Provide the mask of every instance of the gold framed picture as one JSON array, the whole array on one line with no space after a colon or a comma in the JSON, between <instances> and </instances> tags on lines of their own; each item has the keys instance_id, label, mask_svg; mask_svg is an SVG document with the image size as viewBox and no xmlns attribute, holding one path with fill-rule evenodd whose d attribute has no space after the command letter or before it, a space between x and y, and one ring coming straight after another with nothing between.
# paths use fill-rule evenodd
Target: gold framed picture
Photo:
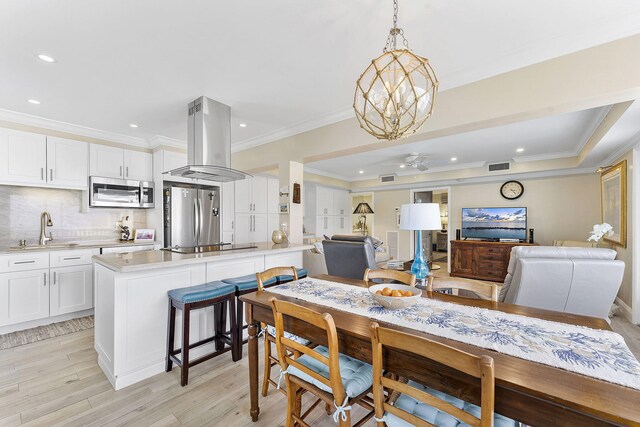
<instances>
[{"instance_id":1,"label":"gold framed picture","mask_svg":"<svg viewBox=\"0 0 640 427\"><path fill-rule=\"evenodd\" d=\"M626 226L627 196L626 179L627 162L624 160L602 172L600 179L601 193L601 206L602 222L610 224L612 226L614 234L608 237L604 237L604 240L612 244L626 248Z\"/></svg>"}]
</instances>

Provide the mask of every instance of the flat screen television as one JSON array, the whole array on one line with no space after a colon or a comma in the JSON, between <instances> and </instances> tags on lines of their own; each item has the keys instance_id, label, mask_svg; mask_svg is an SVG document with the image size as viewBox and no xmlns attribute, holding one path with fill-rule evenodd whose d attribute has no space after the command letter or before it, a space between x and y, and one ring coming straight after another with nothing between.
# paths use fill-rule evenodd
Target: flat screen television
<instances>
[{"instance_id":1,"label":"flat screen television","mask_svg":"<svg viewBox=\"0 0 640 427\"><path fill-rule=\"evenodd\" d=\"M527 236L527 209L524 207L506 208L462 208L462 224L461 237L478 239L497 240L502 238L513 239L526 240Z\"/></svg>"}]
</instances>

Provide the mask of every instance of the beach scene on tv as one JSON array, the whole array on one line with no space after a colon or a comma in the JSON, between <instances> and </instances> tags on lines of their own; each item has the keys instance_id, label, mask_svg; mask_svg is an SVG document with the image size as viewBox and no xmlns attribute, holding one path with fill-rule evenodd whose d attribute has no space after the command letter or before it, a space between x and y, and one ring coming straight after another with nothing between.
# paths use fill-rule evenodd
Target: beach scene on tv
<instances>
[{"instance_id":1,"label":"beach scene on tv","mask_svg":"<svg viewBox=\"0 0 640 427\"><path fill-rule=\"evenodd\" d=\"M518 207L520 208L462 208L462 238L468 238L491 239L515 239L526 240L526 208Z\"/></svg>"}]
</instances>

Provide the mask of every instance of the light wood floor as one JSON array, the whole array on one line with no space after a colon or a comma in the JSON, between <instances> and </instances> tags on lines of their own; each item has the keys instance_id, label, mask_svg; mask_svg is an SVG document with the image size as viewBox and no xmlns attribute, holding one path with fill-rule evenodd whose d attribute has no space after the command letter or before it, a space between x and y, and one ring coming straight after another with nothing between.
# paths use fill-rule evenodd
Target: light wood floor
<instances>
[{"instance_id":1,"label":"light wood floor","mask_svg":"<svg viewBox=\"0 0 640 427\"><path fill-rule=\"evenodd\" d=\"M261 398L261 414L259 422L252 423L249 414L247 351L241 362L233 363L228 353L190 369L190 384L183 389L179 384L179 370L175 369L171 373L158 375L117 392L113 390L97 364L97 355L93 348L93 330L88 330L12 349L0 351L0 426L118 426L122 425L143 426L280 426L285 424L286 402L285 396L271 388L268 398ZM640 358L640 328L619 317L614 317L613 328L623 335L635 355ZM314 426L335 426L331 417L327 416L322 408L317 408L310 417ZM365 412L357 407L354 412L355 420ZM277 377L278 369L273 369L273 378ZM375 426L371 420L366 426Z\"/></svg>"}]
</instances>

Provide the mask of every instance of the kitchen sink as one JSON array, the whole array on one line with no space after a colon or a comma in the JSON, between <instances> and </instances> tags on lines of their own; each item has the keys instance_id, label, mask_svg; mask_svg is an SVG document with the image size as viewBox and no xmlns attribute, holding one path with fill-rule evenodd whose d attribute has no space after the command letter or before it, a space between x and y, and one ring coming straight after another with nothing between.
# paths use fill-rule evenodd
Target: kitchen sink
<instances>
[{"instance_id":1,"label":"kitchen sink","mask_svg":"<svg viewBox=\"0 0 640 427\"><path fill-rule=\"evenodd\" d=\"M53 244L40 245L36 245L18 246L10 247L9 250L14 251L42 250L51 249L55 249L74 248L80 244L74 243L51 243Z\"/></svg>"}]
</instances>

